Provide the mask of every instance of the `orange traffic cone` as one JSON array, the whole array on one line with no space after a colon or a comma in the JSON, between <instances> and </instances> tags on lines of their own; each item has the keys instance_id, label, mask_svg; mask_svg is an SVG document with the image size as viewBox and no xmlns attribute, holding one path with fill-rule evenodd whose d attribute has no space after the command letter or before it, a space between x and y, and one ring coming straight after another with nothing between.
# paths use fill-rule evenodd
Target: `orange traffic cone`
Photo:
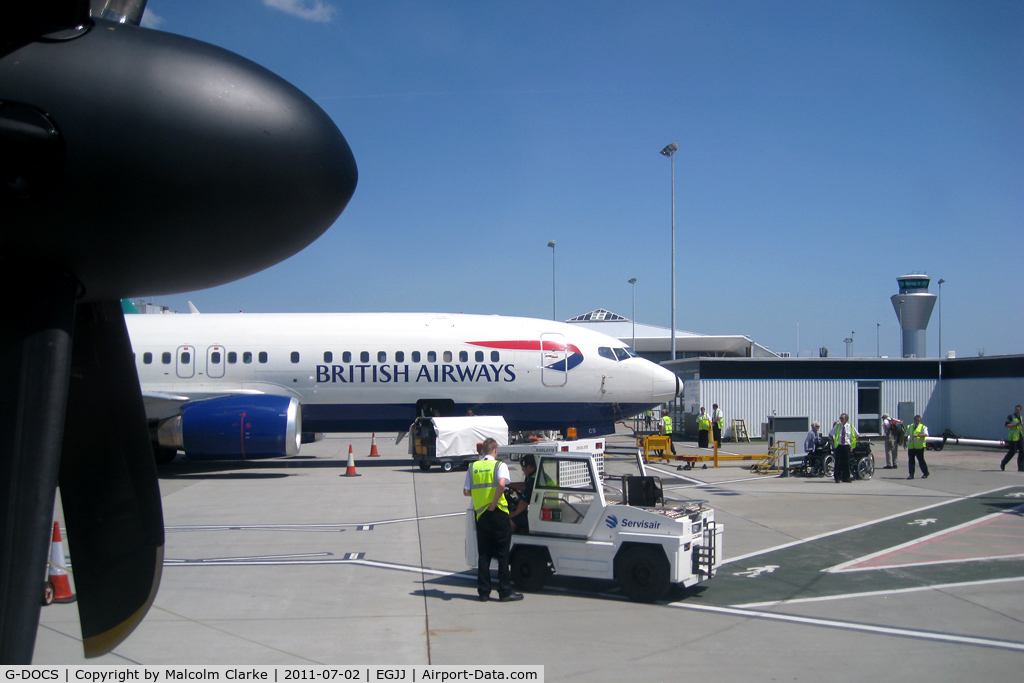
<instances>
[{"instance_id":1,"label":"orange traffic cone","mask_svg":"<svg viewBox=\"0 0 1024 683\"><path fill-rule=\"evenodd\" d=\"M380 457L377 447L375 439L375 433L373 433L371 439L371 447L369 457Z\"/></svg>"},{"instance_id":2,"label":"orange traffic cone","mask_svg":"<svg viewBox=\"0 0 1024 683\"><path fill-rule=\"evenodd\" d=\"M48 579L54 589L54 601L60 603L68 603L76 601L77 597L71 590L60 532L59 523L54 521L54 528L52 538L51 556L49 562Z\"/></svg>"},{"instance_id":3,"label":"orange traffic cone","mask_svg":"<svg viewBox=\"0 0 1024 683\"><path fill-rule=\"evenodd\" d=\"M350 445L349 450L346 473L340 476L351 477L362 476L356 473L353 450L352 445Z\"/></svg>"}]
</instances>

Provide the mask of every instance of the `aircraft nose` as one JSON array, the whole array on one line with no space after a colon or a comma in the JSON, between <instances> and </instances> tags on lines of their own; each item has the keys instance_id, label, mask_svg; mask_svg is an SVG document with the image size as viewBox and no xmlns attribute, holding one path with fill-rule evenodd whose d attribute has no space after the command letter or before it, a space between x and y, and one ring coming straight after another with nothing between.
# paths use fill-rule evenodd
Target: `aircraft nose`
<instances>
[{"instance_id":1,"label":"aircraft nose","mask_svg":"<svg viewBox=\"0 0 1024 683\"><path fill-rule=\"evenodd\" d=\"M678 376L673 372L661 366L656 365L652 363L652 388L653 400L659 403L669 402L676 398L682 391L682 383Z\"/></svg>"}]
</instances>

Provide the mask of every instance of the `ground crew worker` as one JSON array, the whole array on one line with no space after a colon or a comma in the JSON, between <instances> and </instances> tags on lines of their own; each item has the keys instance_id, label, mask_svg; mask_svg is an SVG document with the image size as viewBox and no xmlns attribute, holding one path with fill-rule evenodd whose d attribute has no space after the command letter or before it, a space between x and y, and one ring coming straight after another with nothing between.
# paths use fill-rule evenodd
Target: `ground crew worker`
<instances>
[{"instance_id":1,"label":"ground crew worker","mask_svg":"<svg viewBox=\"0 0 1024 683\"><path fill-rule=\"evenodd\" d=\"M834 479L836 483L844 482L848 483L852 481L850 469L850 457L852 450L856 445L858 435L855 428L848 421L848 415L844 412L834 424L834 429L832 434L835 453L834 474Z\"/></svg>"},{"instance_id":2,"label":"ground crew worker","mask_svg":"<svg viewBox=\"0 0 1024 683\"><path fill-rule=\"evenodd\" d=\"M707 415L704 407L700 407L700 413L697 417L698 433L698 448L708 448L708 436L711 426L711 421L710 416Z\"/></svg>"},{"instance_id":3,"label":"ground crew worker","mask_svg":"<svg viewBox=\"0 0 1024 683\"><path fill-rule=\"evenodd\" d=\"M673 423L668 406L667 405L663 412L662 421L662 433L669 438L669 450L671 454L675 455L673 440L672 442L673 427Z\"/></svg>"},{"instance_id":4,"label":"ground crew worker","mask_svg":"<svg viewBox=\"0 0 1024 683\"><path fill-rule=\"evenodd\" d=\"M497 443L492 437L484 441L480 450L484 458L472 463L467 472L464 485L464 496L471 497L476 515L476 534L478 549L478 595L480 601L488 601L491 588L490 565L493 557L498 560L498 593L500 602L523 600L523 595L513 591L509 561L511 536L508 507L503 493L510 480L507 464L496 461Z\"/></svg>"},{"instance_id":5,"label":"ground crew worker","mask_svg":"<svg viewBox=\"0 0 1024 683\"><path fill-rule=\"evenodd\" d=\"M909 465L909 475L906 479L914 479L915 473L915 458L919 461L922 474L922 479L928 478L929 474L927 465L924 459L924 453L928 431L927 427L921 423L921 415L915 415L914 422L907 431L907 445Z\"/></svg>"},{"instance_id":6,"label":"ground crew worker","mask_svg":"<svg viewBox=\"0 0 1024 683\"><path fill-rule=\"evenodd\" d=\"M718 404L713 404L713 411L711 416L713 432L713 437L717 447L721 449L721 442L722 432L724 425L724 418L722 410L719 408Z\"/></svg>"},{"instance_id":7,"label":"ground crew worker","mask_svg":"<svg viewBox=\"0 0 1024 683\"><path fill-rule=\"evenodd\" d=\"M1017 405L1014 413L1008 416L1007 421L1005 425L1009 430L1007 441L1009 449L1006 455L1001 462L1000 466L1001 470L1005 470L1005 466L1009 463L1015 453L1017 454L1017 471L1024 471L1024 435L1022 427L1022 409L1021 405Z\"/></svg>"}]
</instances>

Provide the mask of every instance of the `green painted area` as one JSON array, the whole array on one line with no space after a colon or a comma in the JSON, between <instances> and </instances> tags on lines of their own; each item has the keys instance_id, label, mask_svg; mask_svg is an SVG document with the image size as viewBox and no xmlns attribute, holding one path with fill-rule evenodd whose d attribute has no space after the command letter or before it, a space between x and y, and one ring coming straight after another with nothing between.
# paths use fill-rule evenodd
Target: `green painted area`
<instances>
[{"instance_id":1,"label":"green painted area","mask_svg":"<svg viewBox=\"0 0 1024 683\"><path fill-rule=\"evenodd\" d=\"M832 573L823 570L948 530L999 512L1008 512L1024 506L1024 486L1016 486L969 498L960 499L926 509L722 565L713 580L703 585L704 589L689 599L715 605L734 605L762 602L814 598L865 592L907 589L939 584L1024 577L1024 558L977 560ZM985 542L998 543L982 534L971 537L975 556L983 556ZM1009 514L1021 515L1022 511L1018 510Z\"/></svg>"}]
</instances>

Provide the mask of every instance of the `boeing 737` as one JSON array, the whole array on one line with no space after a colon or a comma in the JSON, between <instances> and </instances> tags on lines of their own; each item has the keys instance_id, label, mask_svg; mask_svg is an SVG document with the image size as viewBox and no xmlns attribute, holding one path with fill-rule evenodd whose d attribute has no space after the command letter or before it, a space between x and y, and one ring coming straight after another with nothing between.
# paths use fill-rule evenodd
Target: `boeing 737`
<instances>
[{"instance_id":1,"label":"boeing 737","mask_svg":"<svg viewBox=\"0 0 1024 683\"><path fill-rule=\"evenodd\" d=\"M527 318L456 314L401 313L305 314L192 314L186 315L125 315L158 459L171 459L179 449L191 458L224 459L286 456L298 453L304 432L406 431L418 415L503 415L511 430L557 430L575 426L581 436L610 433L614 422L674 399L681 387L677 375L639 356L617 339L569 324Z\"/></svg>"}]
</instances>

